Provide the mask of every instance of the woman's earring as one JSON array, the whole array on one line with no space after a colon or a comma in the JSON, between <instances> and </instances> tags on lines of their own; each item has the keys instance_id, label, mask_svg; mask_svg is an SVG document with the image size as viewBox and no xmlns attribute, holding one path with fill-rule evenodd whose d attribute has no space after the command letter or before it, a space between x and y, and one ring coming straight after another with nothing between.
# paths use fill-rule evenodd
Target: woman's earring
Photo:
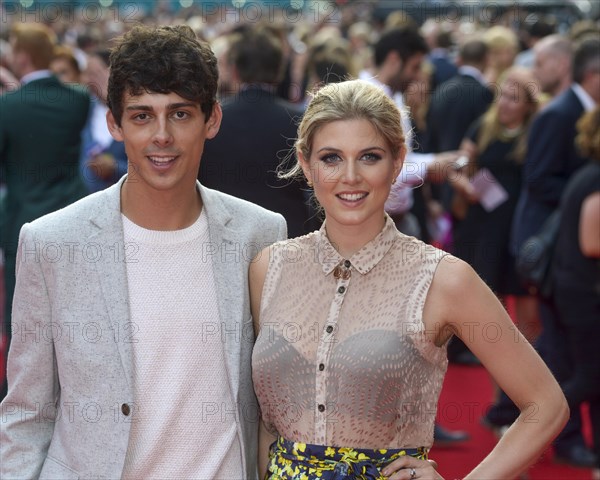
<instances>
[{"instance_id":1,"label":"woman's earring","mask_svg":"<svg viewBox=\"0 0 600 480\"><path fill-rule=\"evenodd\" d=\"M312 188L313 186L313 184L311 180L308 179L306 180L308 187Z\"/></svg>"}]
</instances>

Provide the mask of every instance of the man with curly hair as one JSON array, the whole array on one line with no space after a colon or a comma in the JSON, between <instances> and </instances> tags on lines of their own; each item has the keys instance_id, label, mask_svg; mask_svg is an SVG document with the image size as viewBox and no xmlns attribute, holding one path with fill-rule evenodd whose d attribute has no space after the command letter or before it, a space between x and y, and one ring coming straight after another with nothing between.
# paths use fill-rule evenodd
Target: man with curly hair
<instances>
[{"instance_id":1,"label":"man with curly hair","mask_svg":"<svg viewBox=\"0 0 600 480\"><path fill-rule=\"evenodd\" d=\"M218 134L222 113L216 98L218 72L215 57L207 46L197 41L191 29L182 26L153 28L138 26L125 35L111 54L107 123L114 138L125 143L129 172L116 185L24 226L20 235L13 320L14 337L8 361L9 393L1 407L2 419L0 473L1 478L213 478L244 479L256 477L256 444L258 413L251 381L250 358L254 337L248 302L247 274L249 262L264 246L286 237L284 218L252 204L203 187L196 180L205 140Z\"/></svg>"}]
</instances>

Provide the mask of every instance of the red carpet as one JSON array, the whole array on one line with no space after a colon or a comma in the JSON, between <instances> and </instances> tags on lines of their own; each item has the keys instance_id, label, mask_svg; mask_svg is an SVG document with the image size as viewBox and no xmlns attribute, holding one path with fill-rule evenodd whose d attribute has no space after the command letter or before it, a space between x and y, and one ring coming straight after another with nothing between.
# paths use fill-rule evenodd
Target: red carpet
<instances>
[{"instance_id":1,"label":"red carpet","mask_svg":"<svg viewBox=\"0 0 600 480\"><path fill-rule=\"evenodd\" d=\"M448 448L433 448L430 457L438 462L440 474L447 480L461 479L485 457L496 443L494 435L478 422L493 400L493 387L488 374L483 367L466 367L450 365L440 399L438 416L440 424L453 430L464 430L470 433L471 440L459 446ZM592 480L592 470L572 468L552 463L552 455L549 450L527 473L527 480Z\"/></svg>"}]
</instances>

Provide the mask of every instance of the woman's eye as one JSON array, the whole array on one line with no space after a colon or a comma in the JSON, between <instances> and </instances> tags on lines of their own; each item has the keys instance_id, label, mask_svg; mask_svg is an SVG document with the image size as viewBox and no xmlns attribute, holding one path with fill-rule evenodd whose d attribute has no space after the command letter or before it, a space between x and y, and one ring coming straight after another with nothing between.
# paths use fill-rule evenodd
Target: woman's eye
<instances>
[{"instance_id":1,"label":"woman's eye","mask_svg":"<svg viewBox=\"0 0 600 480\"><path fill-rule=\"evenodd\" d=\"M382 156L378 154L374 153L365 153L362 158L366 161L369 162L376 162L380 160L381 160Z\"/></svg>"},{"instance_id":2,"label":"woman's eye","mask_svg":"<svg viewBox=\"0 0 600 480\"><path fill-rule=\"evenodd\" d=\"M320 160L327 164L336 163L341 160L340 159L339 155L331 153L320 157Z\"/></svg>"}]
</instances>

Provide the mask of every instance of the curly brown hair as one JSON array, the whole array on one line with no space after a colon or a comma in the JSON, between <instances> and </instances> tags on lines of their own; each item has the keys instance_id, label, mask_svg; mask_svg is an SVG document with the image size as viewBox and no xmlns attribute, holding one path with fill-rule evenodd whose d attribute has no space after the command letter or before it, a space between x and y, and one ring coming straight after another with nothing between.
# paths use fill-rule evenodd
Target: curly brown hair
<instances>
[{"instance_id":1,"label":"curly brown hair","mask_svg":"<svg viewBox=\"0 0 600 480\"><path fill-rule=\"evenodd\" d=\"M153 27L138 25L118 39L118 45L111 50L107 103L118 125L120 125L123 113L124 94L139 95L145 92L165 94L173 92L188 100L199 104L207 121L210 116L217 99L218 70L216 58L208 45L198 40L192 29L186 25Z\"/></svg>"}]
</instances>

